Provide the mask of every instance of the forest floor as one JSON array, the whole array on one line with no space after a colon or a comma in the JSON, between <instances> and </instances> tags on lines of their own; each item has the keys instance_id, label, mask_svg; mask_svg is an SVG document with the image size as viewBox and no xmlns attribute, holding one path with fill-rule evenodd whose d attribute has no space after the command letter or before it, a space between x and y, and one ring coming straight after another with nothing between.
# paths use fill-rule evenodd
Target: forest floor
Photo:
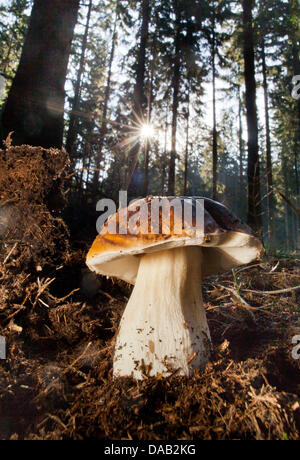
<instances>
[{"instance_id":1,"label":"forest floor","mask_svg":"<svg viewBox=\"0 0 300 460\"><path fill-rule=\"evenodd\" d=\"M146 378L141 383L130 379L112 379L112 359L116 332L131 289L128 285L94 276L84 265L88 242L81 242L79 250L73 250L68 239L68 230L60 218L48 212L60 201L60 188L65 164L54 167L59 151L7 146L5 161L0 166L0 280L0 333L7 342L7 357L0 361L0 439L94 439L117 440L123 439L164 440L226 439L300 439L300 360L292 359L293 337L300 334L299 292L290 289L300 285L300 263L296 256L287 258L269 257L258 263L206 280L204 284L204 300L214 348L214 355L204 371L198 372L190 379L174 375L167 379ZM15 173L16 157L21 173ZM14 158L14 168L9 164L8 157ZM272 295L265 291L283 291ZM42 160L48 168L40 168Z\"/></svg>"}]
</instances>

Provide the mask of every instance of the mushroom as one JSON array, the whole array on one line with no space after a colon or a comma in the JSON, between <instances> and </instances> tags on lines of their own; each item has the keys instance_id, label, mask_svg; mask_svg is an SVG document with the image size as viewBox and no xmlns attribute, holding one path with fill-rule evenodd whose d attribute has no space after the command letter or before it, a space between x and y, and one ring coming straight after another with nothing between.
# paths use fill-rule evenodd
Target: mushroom
<instances>
[{"instance_id":1,"label":"mushroom","mask_svg":"<svg viewBox=\"0 0 300 460\"><path fill-rule=\"evenodd\" d=\"M216 274L250 262L260 256L263 251L263 247L260 241L252 235L251 230L222 205L206 198L178 198L183 210L186 203L192 208L193 224L185 222L185 214L171 207L171 218L167 221L164 213L160 210L159 218L159 233L153 233L153 220L150 220L153 200L167 200L170 204L175 197L148 197L134 203L126 209L122 208L114 215L109 218L94 242L87 256L87 264L90 269L102 275L118 278L134 285L132 293L122 317L116 341L113 365L113 377L131 376L136 379L143 379L145 375L166 377L174 373L190 377L196 368L203 368L211 357L211 339L202 298L201 284L204 277ZM203 199L203 228L195 227L195 217L196 203ZM139 230L134 232L131 220L136 211L146 205L147 209L146 223L141 221L146 217L135 219ZM148 233L140 231L145 223ZM116 232L111 231L113 221L116 225ZM175 230L179 225L182 231L176 235Z\"/></svg>"}]
</instances>

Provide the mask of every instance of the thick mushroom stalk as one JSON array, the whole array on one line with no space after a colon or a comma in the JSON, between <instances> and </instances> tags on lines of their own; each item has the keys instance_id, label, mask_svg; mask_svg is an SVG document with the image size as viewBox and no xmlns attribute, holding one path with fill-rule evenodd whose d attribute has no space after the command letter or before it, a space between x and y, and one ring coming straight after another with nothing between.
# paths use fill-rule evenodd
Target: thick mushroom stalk
<instances>
[{"instance_id":1,"label":"thick mushroom stalk","mask_svg":"<svg viewBox=\"0 0 300 460\"><path fill-rule=\"evenodd\" d=\"M207 363L210 357L211 346L210 335L202 300L201 285L202 249L198 247L183 247L144 255L141 259L135 286L122 318L116 343L114 361L114 377L131 376L137 379L142 379L145 374L152 376L162 375L164 377L176 372L176 375L190 376L196 368L201 368Z\"/></svg>"}]
</instances>

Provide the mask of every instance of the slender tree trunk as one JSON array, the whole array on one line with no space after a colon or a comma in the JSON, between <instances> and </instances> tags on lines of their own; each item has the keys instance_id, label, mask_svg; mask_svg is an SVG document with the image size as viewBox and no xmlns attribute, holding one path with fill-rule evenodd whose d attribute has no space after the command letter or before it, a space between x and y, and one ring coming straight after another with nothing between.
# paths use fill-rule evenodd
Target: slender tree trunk
<instances>
[{"instance_id":1,"label":"slender tree trunk","mask_svg":"<svg viewBox=\"0 0 300 460\"><path fill-rule=\"evenodd\" d=\"M239 124L239 175L239 186L240 196L242 197L244 193L244 170L243 166L244 156L244 150L243 133L242 112L242 100L240 91L240 87L239 90L238 94L239 110L238 114Z\"/></svg>"},{"instance_id":2,"label":"slender tree trunk","mask_svg":"<svg viewBox=\"0 0 300 460\"><path fill-rule=\"evenodd\" d=\"M4 110L2 118L4 136L13 131L13 139L15 144L22 144L39 145L46 148L53 147L61 148L63 140L63 132L64 124L63 119L65 94L64 89L75 24L76 24L79 6L79 0L52 0L51 5L43 0L35 0L33 5L30 22L17 72L11 87Z\"/></svg>"},{"instance_id":3,"label":"slender tree trunk","mask_svg":"<svg viewBox=\"0 0 300 460\"><path fill-rule=\"evenodd\" d=\"M260 187L260 169L259 158L258 135L258 123L256 99L255 59L254 50L254 39L252 10L255 2L252 0L243 0L243 40L244 70L246 89L246 105L248 133L248 218L247 216L248 223L257 234L262 234L261 192Z\"/></svg>"},{"instance_id":4,"label":"slender tree trunk","mask_svg":"<svg viewBox=\"0 0 300 460\"><path fill-rule=\"evenodd\" d=\"M269 105L269 97L268 90L267 71L264 39L262 39L261 47L262 51L262 59L263 81L264 94L265 110L265 118L266 140L266 155L267 175L268 211L268 237L269 243L271 248L273 248L275 243L275 227L274 223L275 211L275 199L273 189L273 173L272 160L271 139L270 128Z\"/></svg>"},{"instance_id":5,"label":"slender tree trunk","mask_svg":"<svg viewBox=\"0 0 300 460\"><path fill-rule=\"evenodd\" d=\"M290 216L290 210L289 206L287 202L285 202L285 222L286 242L286 251L289 252L291 247L291 236ZM287 168L287 164L285 160L284 159L282 166L283 170L284 184L285 196L288 197L289 195L288 185Z\"/></svg>"},{"instance_id":6,"label":"slender tree trunk","mask_svg":"<svg viewBox=\"0 0 300 460\"><path fill-rule=\"evenodd\" d=\"M294 160L295 178L295 191L297 196L299 197L300 195L300 185L298 167L298 151L299 145L298 147L297 139L295 139L294 156Z\"/></svg>"},{"instance_id":7,"label":"slender tree trunk","mask_svg":"<svg viewBox=\"0 0 300 460\"><path fill-rule=\"evenodd\" d=\"M213 191L212 196L213 194L213 200L217 200L218 196L217 191L218 169L218 153L217 132L216 109L216 42L215 19L215 11L213 14L213 22L212 29L213 27L212 48L212 61L213 83Z\"/></svg>"},{"instance_id":8,"label":"slender tree trunk","mask_svg":"<svg viewBox=\"0 0 300 460\"><path fill-rule=\"evenodd\" d=\"M143 196L147 196L148 195L149 181L149 171L150 151L150 143L147 139L145 142L144 150L145 149L144 168L144 172L143 189L143 193L142 191Z\"/></svg>"},{"instance_id":9,"label":"slender tree trunk","mask_svg":"<svg viewBox=\"0 0 300 460\"><path fill-rule=\"evenodd\" d=\"M300 208L300 185L298 167L298 146L299 146L297 133L295 134L294 151L294 159L295 179L295 183L296 205L299 210ZM299 215L295 215L296 235L296 247L297 251L300 251L300 217Z\"/></svg>"},{"instance_id":10,"label":"slender tree trunk","mask_svg":"<svg viewBox=\"0 0 300 460\"><path fill-rule=\"evenodd\" d=\"M294 76L300 75L299 43L299 37L298 33L299 23L299 0L289 0L290 19L294 21L289 30L289 36L291 44L292 50L292 58L293 72ZM300 142L300 98L297 102L298 122L298 129L295 134L295 149L294 154L295 176L296 183L297 203L298 208L300 204L300 198L298 164L298 158ZM300 249L300 218L298 215L297 220L298 230L298 234L297 249Z\"/></svg>"},{"instance_id":11,"label":"slender tree trunk","mask_svg":"<svg viewBox=\"0 0 300 460\"><path fill-rule=\"evenodd\" d=\"M161 183L161 195L164 196L165 196L165 192L166 174L166 168L165 159L163 156L162 161L162 166Z\"/></svg>"},{"instance_id":12,"label":"slender tree trunk","mask_svg":"<svg viewBox=\"0 0 300 460\"><path fill-rule=\"evenodd\" d=\"M151 11L150 0L142 0L142 23L140 36L141 37L138 55L137 65L136 82L134 90L133 103L133 111L132 115L133 125L133 129L136 129L144 118L145 95L144 94L144 85L146 62L146 53L148 41ZM140 142L137 142L135 146L131 150L129 154L126 184L128 190L130 186L133 193L135 192L135 183L131 185L134 172L136 168L140 151Z\"/></svg>"},{"instance_id":13,"label":"slender tree trunk","mask_svg":"<svg viewBox=\"0 0 300 460\"><path fill-rule=\"evenodd\" d=\"M293 250L297 250L298 248L298 237L297 230L298 232L297 220L298 220L296 215L293 212L292 214L293 232Z\"/></svg>"},{"instance_id":14,"label":"slender tree trunk","mask_svg":"<svg viewBox=\"0 0 300 460\"><path fill-rule=\"evenodd\" d=\"M98 190L101 163L103 155L103 149L107 131L107 119L108 107L111 91L112 69L115 54L115 50L117 37L117 27L119 14L118 9L119 4L117 4L116 11L111 49L110 52L108 67L108 72L105 91L103 108L102 119L99 135L99 143L97 147L97 152L95 160L95 168L96 170L93 177L93 190L96 194Z\"/></svg>"},{"instance_id":15,"label":"slender tree trunk","mask_svg":"<svg viewBox=\"0 0 300 460\"><path fill-rule=\"evenodd\" d=\"M295 144L294 157L295 181L296 183L297 205L300 206L300 189L298 167L298 161L300 142L300 98L297 102L298 122L298 129L295 133L295 137L294 144ZM300 65L299 52L299 48L296 43L295 34L293 34L292 39L293 66L293 71L294 75L300 75ZM300 249L300 218L297 216L296 223L298 226L297 249ZM296 9L296 5L292 7ZM298 15L299 13L299 5L298 7Z\"/></svg>"},{"instance_id":16,"label":"slender tree trunk","mask_svg":"<svg viewBox=\"0 0 300 460\"><path fill-rule=\"evenodd\" d=\"M190 85L188 86L187 105L187 109L186 138L185 158L184 171L184 184L183 195L186 196L187 194L188 171L189 155L189 132L190 112Z\"/></svg>"},{"instance_id":17,"label":"slender tree trunk","mask_svg":"<svg viewBox=\"0 0 300 460\"><path fill-rule=\"evenodd\" d=\"M293 60L293 71L294 75L300 75L300 66L299 53L299 49L297 44L294 39L292 44ZM298 124L299 134L300 132L300 100L299 98L297 102L298 120Z\"/></svg>"},{"instance_id":18,"label":"slender tree trunk","mask_svg":"<svg viewBox=\"0 0 300 460\"><path fill-rule=\"evenodd\" d=\"M287 254L290 250L290 233L289 216L289 208L287 204L285 206L285 223L286 241L286 248Z\"/></svg>"},{"instance_id":19,"label":"slender tree trunk","mask_svg":"<svg viewBox=\"0 0 300 460\"><path fill-rule=\"evenodd\" d=\"M150 77L148 104L147 123L150 124L152 116L152 110L154 98L154 78L156 66L157 48L157 36L156 32L155 32L152 44L152 48L151 53L152 57ZM144 173L143 194L145 197L148 193L149 181L149 173L150 151L151 149L150 140L145 142L145 158Z\"/></svg>"},{"instance_id":20,"label":"slender tree trunk","mask_svg":"<svg viewBox=\"0 0 300 460\"><path fill-rule=\"evenodd\" d=\"M300 10L299 5L299 0L289 0L289 8L290 20L289 37L291 46L293 71L294 76L300 75L300 69L299 48L299 34L298 30L299 26L299 14ZM299 137L300 135L300 98L297 102L298 117L299 125Z\"/></svg>"},{"instance_id":21,"label":"slender tree trunk","mask_svg":"<svg viewBox=\"0 0 300 460\"><path fill-rule=\"evenodd\" d=\"M165 194L166 173L166 167L167 149L168 129L168 123L169 105L167 108L165 124L164 133L165 134L164 139L164 149L162 157L162 163L161 182L161 195L164 196Z\"/></svg>"},{"instance_id":22,"label":"slender tree trunk","mask_svg":"<svg viewBox=\"0 0 300 460\"><path fill-rule=\"evenodd\" d=\"M180 75L181 77L181 64L180 49L181 41L180 37L181 33L181 16L178 10L178 4L177 0L175 1L176 7L176 21L175 28L176 26L175 47L174 67L173 76L173 94L172 117L172 133L171 152L169 166L168 191L169 196L175 196L175 177L176 155L177 133L177 124L179 101Z\"/></svg>"},{"instance_id":23,"label":"slender tree trunk","mask_svg":"<svg viewBox=\"0 0 300 460\"><path fill-rule=\"evenodd\" d=\"M90 0L88 10L85 28L84 34L82 39L82 43L80 60L78 73L74 91L74 97L70 117L69 124L69 128L66 141L66 149L74 162L74 153L75 144L78 133L78 123L80 115L80 97L81 89L82 77L84 73L85 63L85 58L87 47L87 43L89 31L91 14L92 10L92 0Z\"/></svg>"}]
</instances>

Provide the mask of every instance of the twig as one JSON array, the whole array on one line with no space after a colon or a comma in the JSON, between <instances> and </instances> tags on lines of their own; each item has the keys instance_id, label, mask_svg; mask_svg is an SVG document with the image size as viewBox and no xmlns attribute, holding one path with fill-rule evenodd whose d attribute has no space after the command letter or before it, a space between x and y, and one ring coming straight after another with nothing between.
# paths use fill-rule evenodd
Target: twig
<instances>
[{"instance_id":1,"label":"twig","mask_svg":"<svg viewBox=\"0 0 300 460\"><path fill-rule=\"evenodd\" d=\"M80 291L80 288L77 288L75 289L67 295L63 297L58 299L54 296L50 294L49 295L49 296L51 299L56 301L57 303L62 302L69 298L71 296L76 292Z\"/></svg>"},{"instance_id":2,"label":"twig","mask_svg":"<svg viewBox=\"0 0 300 460\"><path fill-rule=\"evenodd\" d=\"M67 427L60 419L60 418L54 415L50 414L46 414L48 418L49 418L53 420L60 425L61 425L64 430L68 429L67 428Z\"/></svg>"},{"instance_id":3,"label":"twig","mask_svg":"<svg viewBox=\"0 0 300 460\"><path fill-rule=\"evenodd\" d=\"M244 306L251 309L255 307L251 307L241 296L235 289L231 288L221 285L220 286L220 287L226 290L227 290L233 294L241 303Z\"/></svg>"},{"instance_id":4,"label":"twig","mask_svg":"<svg viewBox=\"0 0 300 460\"><path fill-rule=\"evenodd\" d=\"M222 304L224 305L219 305L206 308L206 311L209 311L221 308L225 308L229 305L231 304ZM221 299L222 298L228 297L231 295L229 294L225 296L224 296L219 299L216 299L217 301Z\"/></svg>"},{"instance_id":5,"label":"twig","mask_svg":"<svg viewBox=\"0 0 300 460\"><path fill-rule=\"evenodd\" d=\"M6 263L9 259L16 247L18 243L17 241L12 248L9 253L6 257L3 263L5 265Z\"/></svg>"},{"instance_id":6,"label":"twig","mask_svg":"<svg viewBox=\"0 0 300 460\"><path fill-rule=\"evenodd\" d=\"M6 318L5 320L8 321L12 319L14 317L22 310L26 307L22 306L20 308Z\"/></svg>"},{"instance_id":7,"label":"twig","mask_svg":"<svg viewBox=\"0 0 300 460\"><path fill-rule=\"evenodd\" d=\"M225 334L232 326L230 323L229 326L228 324L224 330L221 335L224 336Z\"/></svg>"},{"instance_id":8,"label":"twig","mask_svg":"<svg viewBox=\"0 0 300 460\"><path fill-rule=\"evenodd\" d=\"M191 364L192 361L196 358L197 354L197 352L193 352L195 353L188 359L187 363L188 365Z\"/></svg>"},{"instance_id":9,"label":"twig","mask_svg":"<svg viewBox=\"0 0 300 460\"><path fill-rule=\"evenodd\" d=\"M285 293L299 290L300 289L300 285L296 287L288 288L280 290L272 291L259 291L253 290L243 289L243 291L248 292L250 292L263 295L276 295Z\"/></svg>"},{"instance_id":10,"label":"twig","mask_svg":"<svg viewBox=\"0 0 300 460\"><path fill-rule=\"evenodd\" d=\"M110 301L110 303L116 301L116 299L114 298L109 294L99 289L98 292L103 295L107 297Z\"/></svg>"},{"instance_id":11,"label":"twig","mask_svg":"<svg viewBox=\"0 0 300 460\"><path fill-rule=\"evenodd\" d=\"M30 296L30 293L27 293L23 301L22 300L22 304L20 305L18 310L17 310L6 318L7 322L8 321L18 314L21 310L25 308L24 306L26 302Z\"/></svg>"},{"instance_id":12,"label":"twig","mask_svg":"<svg viewBox=\"0 0 300 460\"><path fill-rule=\"evenodd\" d=\"M49 278L45 280L45 284L41 285L39 278L37 280L39 289L36 295L36 297L33 304L33 308L35 307L41 295L50 285L51 284L55 281L55 278L51 279L49 279Z\"/></svg>"},{"instance_id":13,"label":"twig","mask_svg":"<svg viewBox=\"0 0 300 460\"><path fill-rule=\"evenodd\" d=\"M269 274L274 273L278 267L280 263L279 260L276 265L272 268L270 272L267 273Z\"/></svg>"},{"instance_id":14,"label":"twig","mask_svg":"<svg viewBox=\"0 0 300 460\"><path fill-rule=\"evenodd\" d=\"M83 357L92 344L92 342L89 342L87 346L81 355L75 360L64 370L63 374L69 373L68 372L69 370L73 368L76 363Z\"/></svg>"},{"instance_id":15,"label":"twig","mask_svg":"<svg viewBox=\"0 0 300 460\"><path fill-rule=\"evenodd\" d=\"M44 305L45 307L49 309L50 308L48 304L46 304L43 300L39 298L38 301Z\"/></svg>"},{"instance_id":16,"label":"twig","mask_svg":"<svg viewBox=\"0 0 300 460\"><path fill-rule=\"evenodd\" d=\"M257 267L261 267L262 265L262 263L260 263L253 265L244 267L240 269L239 269L234 273L238 274L249 269Z\"/></svg>"},{"instance_id":17,"label":"twig","mask_svg":"<svg viewBox=\"0 0 300 460\"><path fill-rule=\"evenodd\" d=\"M253 313L254 311L258 312L262 312L268 315L273 315L272 313L264 310L260 308L250 306L234 289L221 285L220 285L223 289L227 290L236 296L239 301L240 299L240 303L239 306L247 310L251 315L254 320L255 318Z\"/></svg>"}]
</instances>

